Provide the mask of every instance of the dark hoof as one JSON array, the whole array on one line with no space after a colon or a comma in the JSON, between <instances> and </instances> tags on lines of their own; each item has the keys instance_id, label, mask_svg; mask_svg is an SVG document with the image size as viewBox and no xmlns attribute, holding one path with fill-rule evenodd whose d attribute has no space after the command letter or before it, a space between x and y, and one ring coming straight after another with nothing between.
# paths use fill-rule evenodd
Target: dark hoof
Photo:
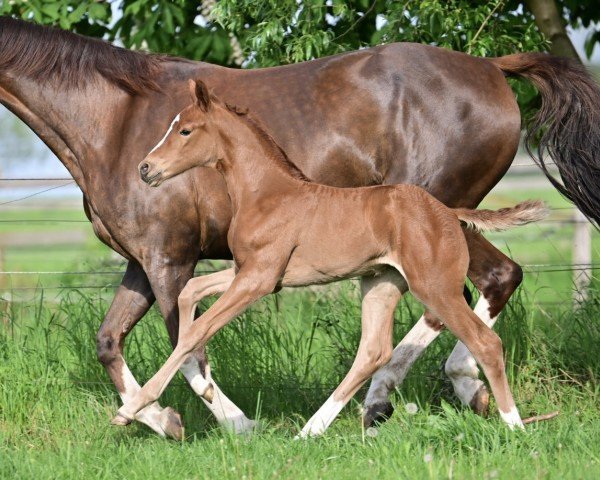
<instances>
[{"instance_id":1,"label":"dark hoof","mask_svg":"<svg viewBox=\"0 0 600 480\"><path fill-rule=\"evenodd\" d=\"M469 405L475 413L484 417L487 417L489 412L489 394L487 389L485 385L482 385L475 393Z\"/></svg>"},{"instance_id":2,"label":"dark hoof","mask_svg":"<svg viewBox=\"0 0 600 480\"><path fill-rule=\"evenodd\" d=\"M161 425L166 436L174 439L179 441L183 440L184 436L184 428L180 414L170 407L165 407L161 413Z\"/></svg>"},{"instance_id":3,"label":"dark hoof","mask_svg":"<svg viewBox=\"0 0 600 480\"><path fill-rule=\"evenodd\" d=\"M366 409L363 414L363 424L365 428L369 428L377 424L383 423L389 419L394 412L394 408L390 402L383 403L377 403L364 408Z\"/></svg>"}]
</instances>

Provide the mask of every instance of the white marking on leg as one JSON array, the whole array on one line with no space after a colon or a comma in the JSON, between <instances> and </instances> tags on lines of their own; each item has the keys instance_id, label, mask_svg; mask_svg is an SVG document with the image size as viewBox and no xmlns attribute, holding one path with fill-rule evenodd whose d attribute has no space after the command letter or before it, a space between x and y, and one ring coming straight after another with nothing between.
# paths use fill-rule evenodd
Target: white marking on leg
<instances>
[{"instance_id":1,"label":"white marking on leg","mask_svg":"<svg viewBox=\"0 0 600 480\"><path fill-rule=\"evenodd\" d=\"M335 400L332 394L316 413L309 420L299 435L301 438L305 438L309 436L317 436L322 434L329 426L337 416L344 406L346 402Z\"/></svg>"},{"instance_id":2,"label":"white marking on leg","mask_svg":"<svg viewBox=\"0 0 600 480\"><path fill-rule=\"evenodd\" d=\"M148 426L162 437L166 436L161 420L161 413L163 410L157 402L154 402L138 412L135 416L136 420ZM133 376L131 372L124 362L121 374L124 387L124 391L119 393L124 404L127 404L141 388Z\"/></svg>"},{"instance_id":3,"label":"white marking on leg","mask_svg":"<svg viewBox=\"0 0 600 480\"><path fill-rule=\"evenodd\" d=\"M445 371L452 383L457 396L463 404L470 405L476 392L485 384L479 378L479 369L475 360L467 348L462 342L458 342L445 364ZM482 294L479 299L473 312L480 317L483 322L491 328L498 317L491 317L489 310L490 305Z\"/></svg>"},{"instance_id":4,"label":"white marking on leg","mask_svg":"<svg viewBox=\"0 0 600 480\"><path fill-rule=\"evenodd\" d=\"M184 362L180 369L190 384L195 393L202 397L209 385L212 384L214 389L212 403L208 403L203 397L202 400L216 418L219 424L226 429L236 433L243 433L251 431L255 428L256 422L247 418L243 412L222 392L210 375L210 371L208 368L206 379L201 373L197 360L191 357Z\"/></svg>"},{"instance_id":5,"label":"white marking on leg","mask_svg":"<svg viewBox=\"0 0 600 480\"><path fill-rule=\"evenodd\" d=\"M206 379L200 372L197 360L191 356L181 365L180 370L188 381L195 393L201 397L203 397L206 392L209 388L211 383L210 378L209 365L206 366L207 374Z\"/></svg>"},{"instance_id":6,"label":"white marking on leg","mask_svg":"<svg viewBox=\"0 0 600 480\"><path fill-rule=\"evenodd\" d=\"M387 403L390 392L402 383L410 369L416 360L430 343L439 335L440 331L437 331L428 326L423 315L396 347L393 352L391 360L374 374L365 402L366 407L379 403Z\"/></svg>"},{"instance_id":7,"label":"white marking on leg","mask_svg":"<svg viewBox=\"0 0 600 480\"><path fill-rule=\"evenodd\" d=\"M178 114L171 123L169 128L164 136L158 143L148 154L152 153L160 147L165 141L173 129L174 125L180 120L180 114Z\"/></svg>"},{"instance_id":8,"label":"white marking on leg","mask_svg":"<svg viewBox=\"0 0 600 480\"><path fill-rule=\"evenodd\" d=\"M499 410L500 415L502 419L509 427L512 431L516 427L520 429L525 429L523 424L519 413L516 407L512 407L509 412L505 413Z\"/></svg>"}]
</instances>

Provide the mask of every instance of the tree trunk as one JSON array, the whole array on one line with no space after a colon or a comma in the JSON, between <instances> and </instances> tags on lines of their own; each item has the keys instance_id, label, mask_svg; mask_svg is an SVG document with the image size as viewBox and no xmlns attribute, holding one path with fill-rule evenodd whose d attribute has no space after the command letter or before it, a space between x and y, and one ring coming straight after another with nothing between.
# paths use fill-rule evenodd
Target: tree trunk
<instances>
[{"instance_id":1,"label":"tree trunk","mask_svg":"<svg viewBox=\"0 0 600 480\"><path fill-rule=\"evenodd\" d=\"M555 0L524 0L525 5L534 16L537 27L551 43L550 53L557 56L568 57L581 61L570 39L567 34L564 21L560 14Z\"/></svg>"}]
</instances>

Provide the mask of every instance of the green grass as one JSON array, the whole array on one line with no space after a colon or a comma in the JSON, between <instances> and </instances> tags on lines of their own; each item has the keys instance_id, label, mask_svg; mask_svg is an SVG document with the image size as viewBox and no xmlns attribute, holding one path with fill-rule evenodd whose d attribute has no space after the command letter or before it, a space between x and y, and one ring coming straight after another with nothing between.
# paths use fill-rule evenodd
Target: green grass
<instances>
[{"instance_id":1,"label":"green grass","mask_svg":"<svg viewBox=\"0 0 600 480\"><path fill-rule=\"evenodd\" d=\"M494 407L490 419L481 419L458 405L440 367L455 343L451 334L443 333L417 364L395 396L396 415L376 431L364 432L360 427L358 406L365 393L361 392L322 438L296 442L293 437L348 370L359 338L360 318L356 287L347 282L337 290L284 292L265 299L217 335L208 347L214 375L227 394L251 416L260 418L264 430L249 437L235 437L218 430L206 409L177 375L160 401L177 409L184 417L187 438L181 443L159 439L144 426L111 427L108 422L119 406L118 397L95 358L94 335L108 304L101 296L71 292L54 305L39 295L35 302L16 303L3 315L4 326L0 331L0 478L273 478L598 478L600 474L600 399L598 345L600 338L600 295L595 294L578 312L558 308L544 315L535 313L523 292L514 298L497 327L505 346L509 376L519 408L524 416L560 409L561 413L556 419L528 427L526 433L508 431L500 422ZM170 350L160 316L153 310L133 332L125 354L138 379L146 381L166 358ZM422 311L409 297L396 312L395 339L407 331ZM413 401L420 407L416 415L409 415L402 406Z\"/></svg>"},{"instance_id":2,"label":"green grass","mask_svg":"<svg viewBox=\"0 0 600 480\"><path fill-rule=\"evenodd\" d=\"M359 407L365 391L359 393L323 438L294 442L293 437L327 397L351 366L360 334L360 304L355 286L349 282L330 290L283 292L265 299L215 337L208 347L214 375L227 394L251 417L260 419L264 429L249 437L233 437L221 431L178 373L160 401L177 409L185 419L187 439L180 443L160 439L144 426L110 427L109 421L119 406L119 398L95 355L95 334L112 298L112 287L87 290L14 290L10 308L0 300L0 478L259 478L558 478L600 478L600 399L598 346L600 342L600 293L594 279L591 300L575 312L571 310L572 272L528 273L522 288L504 312L496 330L504 340L509 378L523 417L559 409L562 413L554 420L528 427L526 433L510 433L500 422L494 407L490 419L481 419L459 405L443 372L443 363L456 342L450 334L444 332L419 361L395 395L396 415L373 435L360 427ZM0 233L25 232L42 237L66 229L85 233L85 241L77 245L13 246L4 250L4 270L39 271L122 270L122 265L112 263L109 250L94 238L89 223L0 223ZM497 246L523 264L562 264L571 262L572 225L554 222L488 235ZM137 378L144 383L156 371L171 351L160 315L153 309L128 338L126 357ZM0 287L24 287L116 284L120 276L13 276L4 279ZM483 207L503 207L527 198L542 198L555 208L570 205L551 189L524 191L503 191L489 195ZM85 219L83 211L64 210L6 212L2 220ZM395 337L398 341L423 311L408 295L396 312ZM600 264L600 237L593 233L593 261ZM420 405L417 415L409 415L403 408L408 401ZM554 211L552 219L562 219L566 212Z\"/></svg>"}]
</instances>

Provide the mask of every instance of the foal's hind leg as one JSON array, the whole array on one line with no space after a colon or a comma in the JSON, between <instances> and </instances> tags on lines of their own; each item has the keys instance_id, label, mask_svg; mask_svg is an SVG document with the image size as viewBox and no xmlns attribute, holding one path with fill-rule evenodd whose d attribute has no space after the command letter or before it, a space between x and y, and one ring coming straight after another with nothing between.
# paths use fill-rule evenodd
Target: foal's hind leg
<instances>
[{"instance_id":1,"label":"foal's hind leg","mask_svg":"<svg viewBox=\"0 0 600 480\"><path fill-rule=\"evenodd\" d=\"M511 296L522 280L522 271L519 265L514 262L497 249L480 234L469 230L464 230L469 246L470 260L468 276L480 292L480 296L474 311L485 324L491 328L497 320L499 314ZM475 412L482 414L488 413L489 396L485 384L478 378L479 372L476 362L464 343L458 342L448 359L445 366L446 373L452 382L456 394L463 404L471 406Z\"/></svg>"},{"instance_id":2,"label":"foal's hind leg","mask_svg":"<svg viewBox=\"0 0 600 480\"><path fill-rule=\"evenodd\" d=\"M522 271L519 266L499 251L480 234L465 229L465 234L471 259L468 276L482 294L474 310L488 326L493 326L500 312L522 279ZM388 396L394 389L401 385L407 373L425 349L441 333L437 321L430 321L424 314L394 350L391 361L374 374L365 402L364 424L369 426L376 422L385 420L394 411ZM456 393L463 404L471 406L476 413L483 414L487 413L489 397L485 384L478 378L479 371L475 361L462 342L458 342L454 350L446 363L446 372L453 384Z\"/></svg>"},{"instance_id":3,"label":"foal's hind leg","mask_svg":"<svg viewBox=\"0 0 600 480\"><path fill-rule=\"evenodd\" d=\"M442 321L447 328L463 342L482 367L489 382L499 408L502 419L511 427L523 427L506 377L501 340L469 307L463 299L460 284L452 279L437 282L439 286L435 291L430 291L436 282L428 281L421 278L417 286L409 279L412 293L438 318Z\"/></svg>"},{"instance_id":4,"label":"foal's hind leg","mask_svg":"<svg viewBox=\"0 0 600 480\"><path fill-rule=\"evenodd\" d=\"M380 367L388 362L391 356L394 310L402 294L406 289L406 283L400 274L394 270L390 269L383 274L375 277L365 277L361 278L362 302L362 330L360 343L354 363L345 378L321 408L314 414L300 433L302 437L319 435L325 431L341 410L370 376Z\"/></svg>"}]
</instances>

